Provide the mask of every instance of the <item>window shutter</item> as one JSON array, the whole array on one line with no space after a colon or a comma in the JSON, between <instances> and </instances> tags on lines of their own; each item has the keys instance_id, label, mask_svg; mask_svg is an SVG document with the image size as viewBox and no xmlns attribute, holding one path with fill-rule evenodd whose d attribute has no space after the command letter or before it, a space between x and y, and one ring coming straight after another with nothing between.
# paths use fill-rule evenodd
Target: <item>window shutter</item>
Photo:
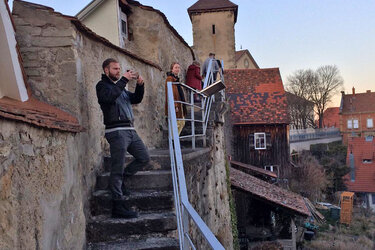
<instances>
[{"instance_id":1,"label":"window shutter","mask_svg":"<svg viewBox=\"0 0 375 250\"><path fill-rule=\"evenodd\" d=\"M254 135L252 132L249 136L249 145L250 149L254 149Z\"/></svg>"},{"instance_id":2,"label":"window shutter","mask_svg":"<svg viewBox=\"0 0 375 250\"><path fill-rule=\"evenodd\" d=\"M267 149L272 147L271 134L272 133L266 133L266 145Z\"/></svg>"}]
</instances>

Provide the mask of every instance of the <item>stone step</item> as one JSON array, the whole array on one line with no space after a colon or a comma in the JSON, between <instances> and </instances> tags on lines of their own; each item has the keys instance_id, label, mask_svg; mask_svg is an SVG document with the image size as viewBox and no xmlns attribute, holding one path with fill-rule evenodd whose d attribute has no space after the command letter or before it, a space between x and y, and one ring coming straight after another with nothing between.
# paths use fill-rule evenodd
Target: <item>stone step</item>
<instances>
[{"instance_id":1,"label":"stone step","mask_svg":"<svg viewBox=\"0 0 375 250\"><path fill-rule=\"evenodd\" d=\"M123 240L127 239L130 235L145 235L155 233L167 233L177 229L176 218L174 213L170 212L166 212L164 213L156 213L140 214L139 218L127 219L116 219L112 218L108 215L103 215L92 217L88 223L86 229L87 238L88 242L99 242Z\"/></svg>"},{"instance_id":2,"label":"stone step","mask_svg":"<svg viewBox=\"0 0 375 250\"><path fill-rule=\"evenodd\" d=\"M173 186L172 181L171 171L167 170L153 170L151 171L139 171L134 175L125 179L125 186L130 190L172 190ZM108 188L109 179L110 173L106 172L97 176L96 189L99 190L104 190Z\"/></svg>"},{"instance_id":3,"label":"stone step","mask_svg":"<svg viewBox=\"0 0 375 250\"><path fill-rule=\"evenodd\" d=\"M129 241L130 240L123 241L111 242L89 243L87 249L88 250L175 250L179 249L179 244L177 239L173 238L164 237L162 238L150 238L133 240Z\"/></svg>"},{"instance_id":4,"label":"stone step","mask_svg":"<svg viewBox=\"0 0 375 250\"><path fill-rule=\"evenodd\" d=\"M139 211L147 211L168 210L172 210L174 207L173 191L164 191L146 190L141 192L130 192L130 194L127 198L129 206L134 207ZM91 214L95 216L103 214L110 214L112 209L111 194L108 190L99 190L94 192L90 200L90 204Z\"/></svg>"}]
</instances>

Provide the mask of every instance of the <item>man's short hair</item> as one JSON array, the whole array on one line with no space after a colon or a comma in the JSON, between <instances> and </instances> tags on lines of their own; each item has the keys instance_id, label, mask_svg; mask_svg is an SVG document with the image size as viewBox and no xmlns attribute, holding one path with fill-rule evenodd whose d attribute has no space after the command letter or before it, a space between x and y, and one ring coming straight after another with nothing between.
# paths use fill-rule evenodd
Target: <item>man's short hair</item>
<instances>
[{"instance_id":1,"label":"man's short hair","mask_svg":"<svg viewBox=\"0 0 375 250\"><path fill-rule=\"evenodd\" d=\"M109 66L111 62L112 63L117 63L119 62L115 59L113 58L109 58L105 60L102 65L103 70Z\"/></svg>"},{"instance_id":2,"label":"man's short hair","mask_svg":"<svg viewBox=\"0 0 375 250\"><path fill-rule=\"evenodd\" d=\"M215 56L215 53L211 53L213 52L209 53L209 56Z\"/></svg>"}]
</instances>

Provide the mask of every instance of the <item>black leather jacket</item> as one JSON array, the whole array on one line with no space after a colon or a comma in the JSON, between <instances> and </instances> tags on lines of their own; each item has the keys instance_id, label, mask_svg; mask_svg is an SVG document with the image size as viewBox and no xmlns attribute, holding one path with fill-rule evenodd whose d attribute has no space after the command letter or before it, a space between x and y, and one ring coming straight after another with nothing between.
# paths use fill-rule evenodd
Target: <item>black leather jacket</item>
<instances>
[{"instance_id":1,"label":"black leather jacket","mask_svg":"<svg viewBox=\"0 0 375 250\"><path fill-rule=\"evenodd\" d=\"M125 87L128 81L125 77L122 77L116 84L112 81L104 74L102 74L102 79L98 82L96 86L96 90L98 101L103 112L104 122L106 129L118 127L126 127L133 126L133 117L129 117L124 110L123 112L124 108L129 109L132 115L131 104L137 104L141 102L143 98L144 92L144 85L137 85L134 93L125 90Z\"/></svg>"}]
</instances>

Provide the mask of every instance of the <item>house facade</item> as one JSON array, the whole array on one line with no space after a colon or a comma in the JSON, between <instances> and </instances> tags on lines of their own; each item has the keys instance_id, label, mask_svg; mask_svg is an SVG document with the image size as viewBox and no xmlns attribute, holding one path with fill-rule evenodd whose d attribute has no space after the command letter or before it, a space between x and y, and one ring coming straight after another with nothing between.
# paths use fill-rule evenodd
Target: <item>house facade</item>
<instances>
[{"instance_id":1,"label":"house facade","mask_svg":"<svg viewBox=\"0 0 375 250\"><path fill-rule=\"evenodd\" d=\"M364 204L375 211L375 141L373 136L369 136L365 138L361 137L348 137L347 164L350 168L349 174L344 177L345 182L349 191L355 192L357 196L361 197Z\"/></svg>"},{"instance_id":2,"label":"house facade","mask_svg":"<svg viewBox=\"0 0 375 250\"><path fill-rule=\"evenodd\" d=\"M246 50L240 50L235 52L235 56L236 68L239 69L259 69L259 67L258 65L251 54L250 54L249 50L245 49Z\"/></svg>"},{"instance_id":3,"label":"house facade","mask_svg":"<svg viewBox=\"0 0 375 250\"><path fill-rule=\"evenodd\" d=\"M364 93L355 93L355 89L353 86L352 94L346 94L342 91L342 95L340 109L340 131L343 137L343 143L347 145L349 137L360 137L375 136L375 129L374 125L375 117L375 92L371 92L371 90L368 90Z\"/></svg>"},{"instance_id":4,"label":"house facade","mask_svg":"<svg viewBox=\"0 0 375 250\"><path fill-rule=\"evenodd\" d=\"M230 115L232 126L232 144L231 151L233 160L248 164L262 168L270 168L270 166L278 166L281 174L283 167L289 162L289 143L288 139L289 123L288 107L285 92L278 67L269 69L239 69L226 71L226 82L227 86L226 93L231 108Z\"/></svg>"}]
</instances>

